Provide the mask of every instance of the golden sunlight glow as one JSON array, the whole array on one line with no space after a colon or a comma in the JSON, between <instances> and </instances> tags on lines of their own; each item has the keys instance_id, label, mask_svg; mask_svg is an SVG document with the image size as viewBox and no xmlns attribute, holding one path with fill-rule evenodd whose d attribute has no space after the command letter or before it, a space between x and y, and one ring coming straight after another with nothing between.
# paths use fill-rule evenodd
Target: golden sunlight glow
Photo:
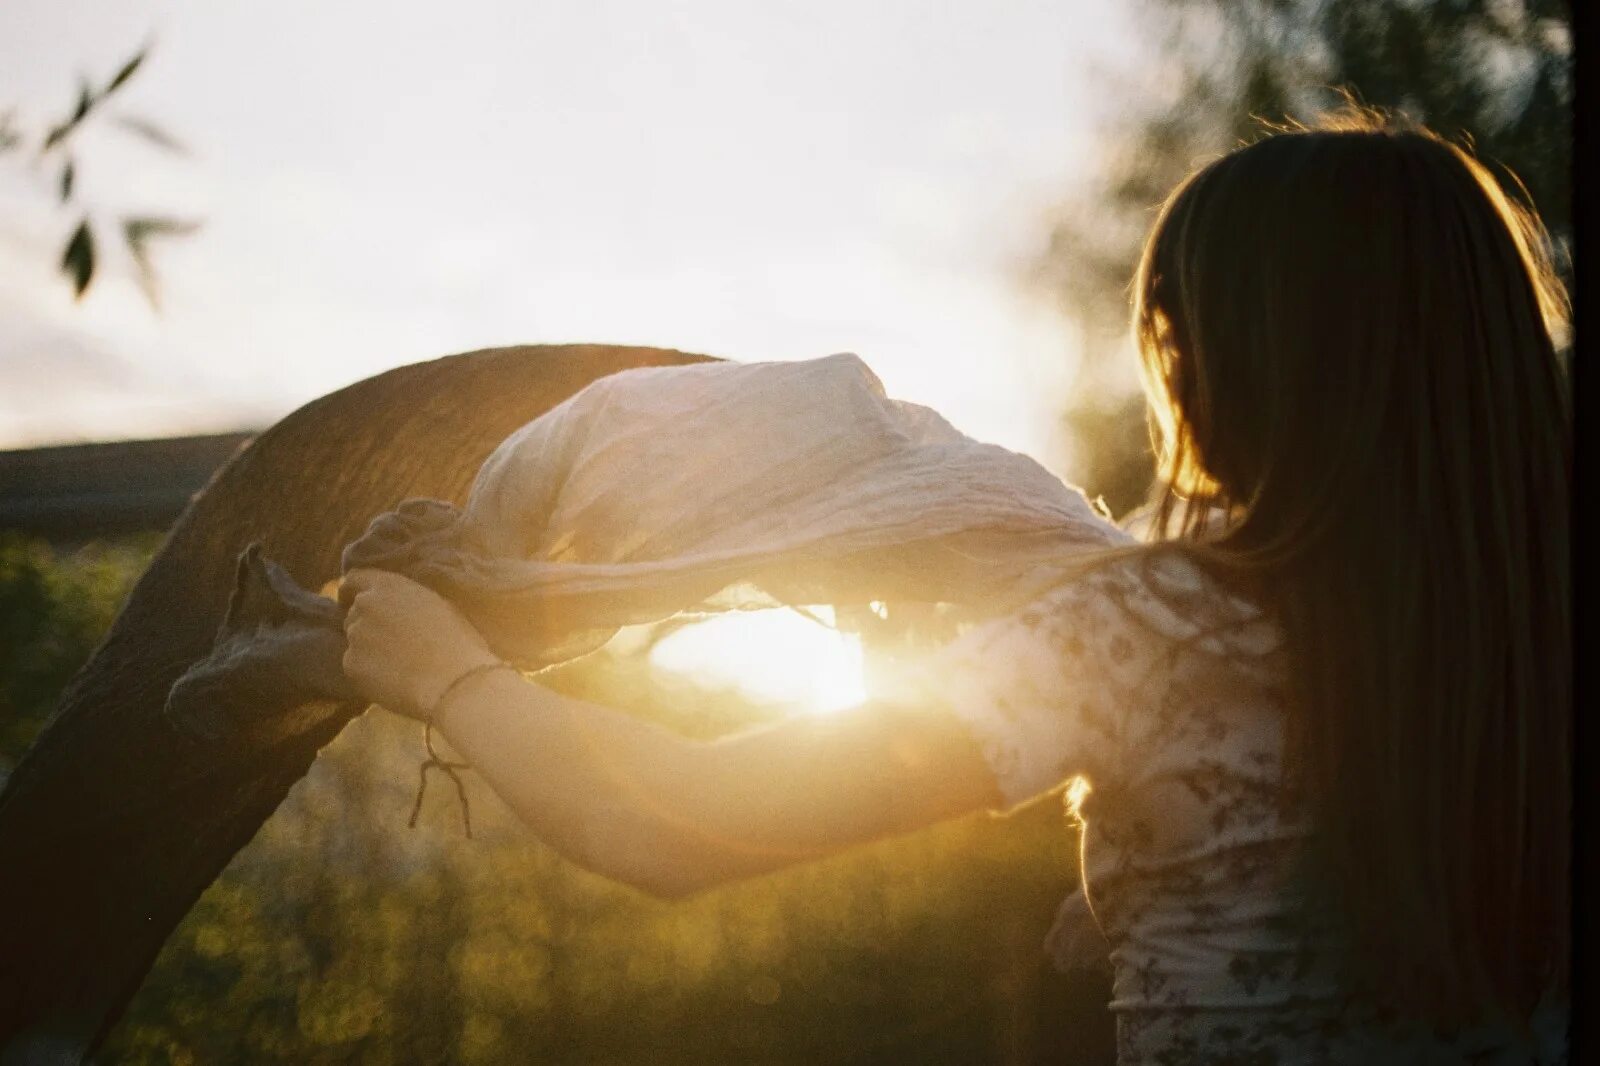
<instances>
[{"instance_id":1,"label":"golden sunlight glow","mask_svg":"<svg viewBox=\"0 0 1600 1066\"><path fill-rule=\"evenodd\" d=\"M715 616L669 635L651 650L651 664L660 669L691 676L700 684L738 689L749 698L763 702L795 704L814 714L829 714L860 703L866 698L860 638L834 629L831 607L808 608L821 622L789 609L736 612Z\"/></svg>"}]
</instances>

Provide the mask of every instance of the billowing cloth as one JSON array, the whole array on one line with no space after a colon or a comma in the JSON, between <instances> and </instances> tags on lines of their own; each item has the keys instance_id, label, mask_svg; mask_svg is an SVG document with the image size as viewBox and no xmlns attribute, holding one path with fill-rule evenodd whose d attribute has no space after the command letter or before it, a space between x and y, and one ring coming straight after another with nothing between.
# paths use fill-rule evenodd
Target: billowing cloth
<instances>
[{"instance_id":1,"label":"billowing cloth","mask_svg":"<svg viewBox=\"0 0 1600 1066\"><path fill-rule=\"evenodd\" d=\"M465 507L415 499L378 518L343 554L343 568L376 567L403 573L440 593L462 610L501 657L529 671L568 660L601 646L621 627L680 614L789 605L942 604L973 620L1014 610L1057 581L1083 553L1131 541L1083 496L1025 456L966 437L931 409L887 398L880 382L857 356L842 354L809 361L640 368L602 378L514 433L484 462ZM239 583L213 652L179 679L168 699L169 718L189 731L214 735L313 700L356 700L339 667L344 645L339 606L296 585L288 574L251 549L240 560Z\"/></svg>"}]
</instances>

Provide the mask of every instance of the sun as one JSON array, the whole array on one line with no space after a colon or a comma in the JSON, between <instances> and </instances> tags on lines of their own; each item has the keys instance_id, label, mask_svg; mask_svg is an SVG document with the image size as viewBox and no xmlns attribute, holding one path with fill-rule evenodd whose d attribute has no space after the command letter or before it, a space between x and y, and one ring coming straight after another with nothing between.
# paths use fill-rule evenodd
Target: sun
<instances>
[{"instance_id":1,"label":"sun","mask_svg":"<svg viewBox=\"0 0 1600 1066\"><path fill-rule=\"evenodd\" d=\"M860 704L866 697L862 646L859 637L834 630L831 607L806 608L811 617L790 608L725 613L691 625L661 640L651 651L651 662L656 668L693 677L705 685L736 688L755 701L797 705L812 714L829 714Z\"/></svg>"}]
</instances>

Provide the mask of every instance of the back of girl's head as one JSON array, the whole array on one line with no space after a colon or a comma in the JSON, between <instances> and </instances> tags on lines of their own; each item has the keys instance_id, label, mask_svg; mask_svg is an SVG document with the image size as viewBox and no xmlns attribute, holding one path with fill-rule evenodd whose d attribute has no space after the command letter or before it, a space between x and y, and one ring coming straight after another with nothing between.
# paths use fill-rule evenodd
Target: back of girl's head
<instances>
[{"instance_id":1,"label":"back of girl's head","mask_svg":"<svg viewBox=\"0 0 1600 1066\"><path fill-rule=\"evenodd\" d=\"M1275 598L1299 666L1291 752L1317 824L1316 879L1349 922L1352 973L1371 995L1395 1007L1450 1022L1496 1010L1522 1014L1544 990L1565 991L1568 960L1571 687L1570 528L1571 417L1559 344L1567 309L1541 226L1470 153L1425 130L1353 108L1317 127L1281 130L1199 169L1170 196L1147 243L1135 284L1135 329L1160 436L1165 492L1158 525L1195 542L1196 553L1257 582ZM1229 516L1223 533L1201 531L1204 513L1219 507Z\"/></svg>"}]
</instances>

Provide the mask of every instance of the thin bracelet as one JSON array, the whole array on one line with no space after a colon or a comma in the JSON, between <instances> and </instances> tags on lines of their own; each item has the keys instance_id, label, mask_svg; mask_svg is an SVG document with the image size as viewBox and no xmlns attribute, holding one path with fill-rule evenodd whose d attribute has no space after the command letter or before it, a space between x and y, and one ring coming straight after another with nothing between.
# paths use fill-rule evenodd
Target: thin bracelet
<instances>
[{"instance_id":1,"label":"thin bracelet","mask_svg":"<svg viewBox=\"0 0 1600 1066\"><path fill-rule=\"evenodd\" d=\"M452 680L441 692L425 716L425 721L432 722L437 716L446 701L456 688L475 676L503 669L514 669L510 664L502 660L492 662L482 663L465 671Z\"/></svg>"},{"instance_id":2,"label":"thin bracelet","mask_svg":"<svg viewBox=\"0 0 1600 1066\"><path fill-rule=\"evenodd\" d=\"M473 676L502 669L515 669L502 660L478 665L462 673L450 682L435 701L433 707L424 717L424 744L428 758L420 765L419 784L408 826L415 829L420 813L426 789L428 770L438 768L455 784L462 812L465 837L472 838L469 804L464 784L457 771L470 768L470 764L463 762L453 762L443 759L433 746L434 718L446 699L459 686Z\"/></svg>"}]
</instances>

